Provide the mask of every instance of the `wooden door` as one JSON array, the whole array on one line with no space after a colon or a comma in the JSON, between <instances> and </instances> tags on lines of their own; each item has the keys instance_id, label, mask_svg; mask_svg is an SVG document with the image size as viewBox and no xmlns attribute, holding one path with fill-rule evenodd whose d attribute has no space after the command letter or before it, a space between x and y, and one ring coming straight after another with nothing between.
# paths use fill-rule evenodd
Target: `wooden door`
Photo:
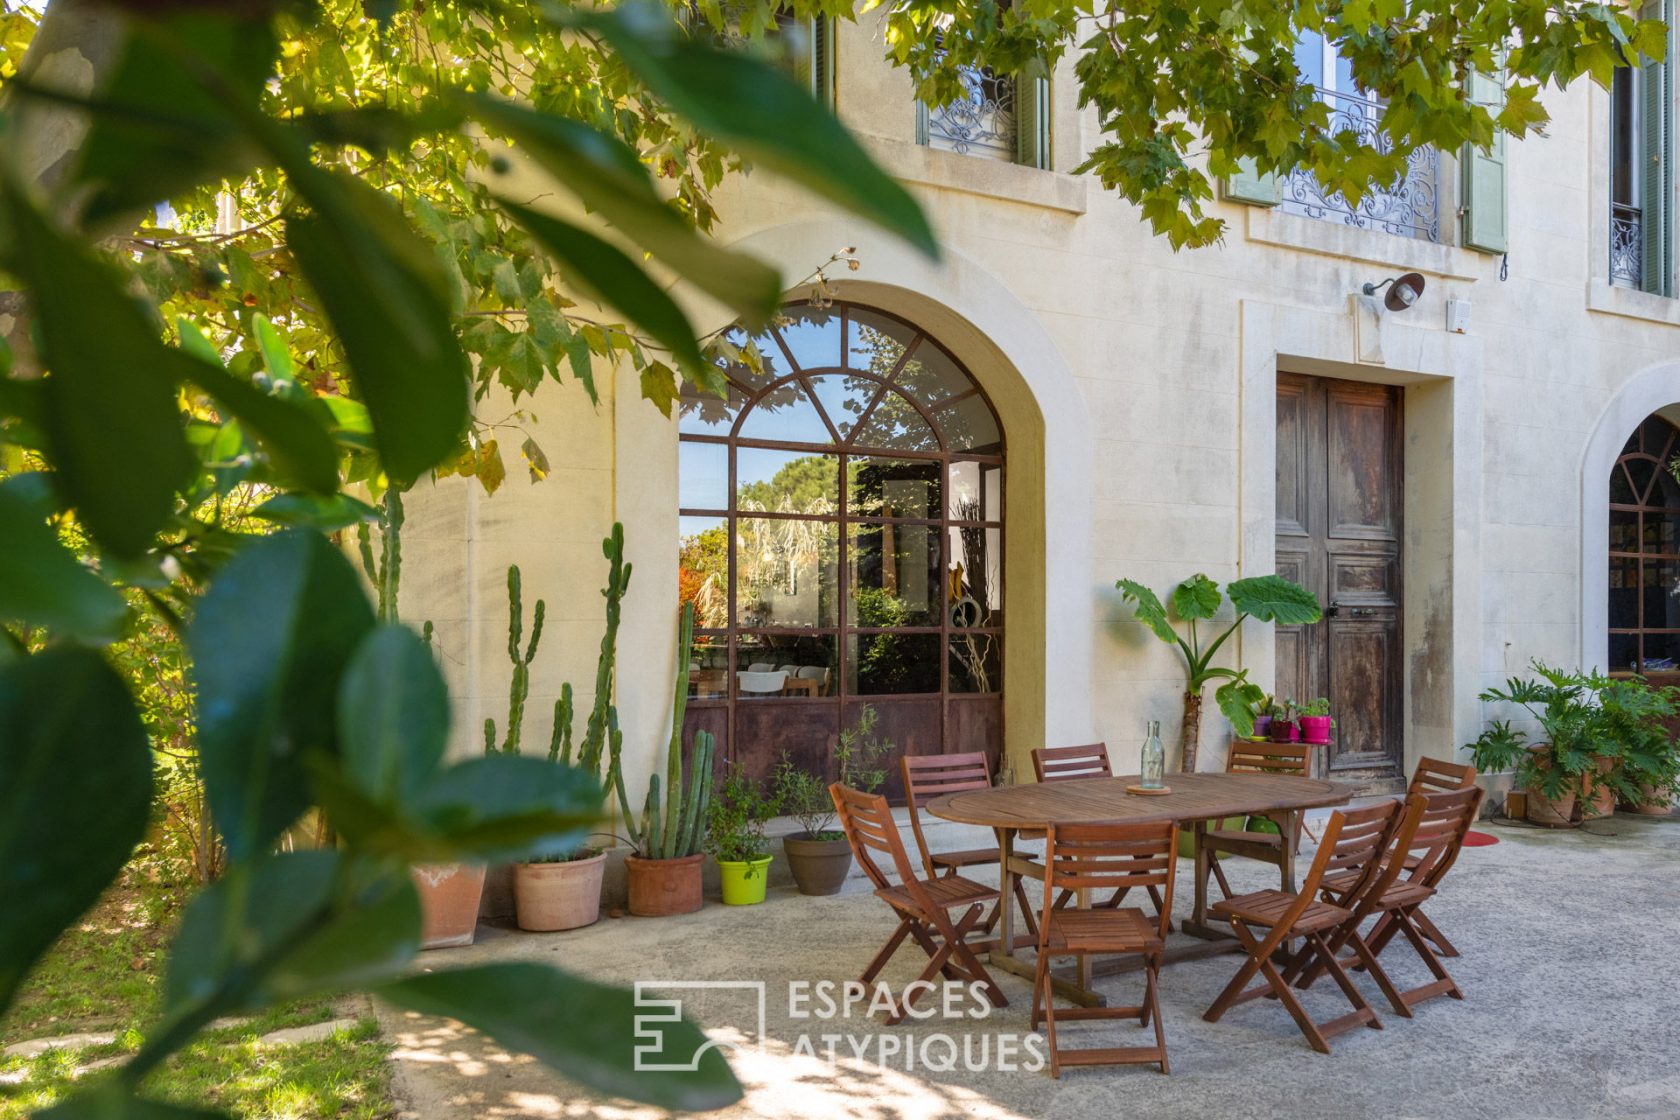
<instances>
[{"instance_id":1,"label":"wooden door","mask_svg":"<svg viewBox=\"0 0 1680 1120\"><path fill-rule=\"evenodd\" d=\"M1324 620L1308 626L1276 627L1277 695L1303 701L1328 696L1336 722L1332 747L1318 765L1334 778L1373 783L1400 776L1404 756L1401 738L1402 692L1401 629L1402 391L1394 387L1284 373L1278 374L1276 572L1312 590L1326 607Z\"/></svg>"}]
</instances>

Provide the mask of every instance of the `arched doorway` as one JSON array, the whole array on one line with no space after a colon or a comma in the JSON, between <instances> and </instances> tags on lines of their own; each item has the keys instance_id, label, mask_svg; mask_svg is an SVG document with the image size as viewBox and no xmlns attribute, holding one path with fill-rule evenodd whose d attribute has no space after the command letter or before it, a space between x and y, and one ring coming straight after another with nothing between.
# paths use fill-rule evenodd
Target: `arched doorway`
<instances>
[{"instance_id":1,"label":"arched doorway","mask_svg":"<svg viewBox=\"0 0 1680 1120\"><path fill-rule=\"evenodd\" d=\"M1607 616L1608 651L1607 668L1613 673L1670 674L1680 669L1680 487L1670 466L1680 452L1680 429L1662 414L1653 414L1640 423L1625 443L1610 473L1608 485L1609 514Z\"/></svg>"},{"instance_id":2,"label":"arched doorway","mask_svg":"<svg viewBox=\"0 0 1680 1120\"><path fill-rule=\"evenodd\" d=\"M738 330L727 335L738 354L720 369L727 397L686 390L679 419L680 597L696 607L696 634L687 728L712 730L728 756L762 777L785 752L809 770L826 773L837 737L871 707L896 756L985 749L996 761L1002 750L1004 443L996 411L968 371L937 339L902 318L857 302L789 306L780 325L750 337Z\"/></svg>"}]
</instances>

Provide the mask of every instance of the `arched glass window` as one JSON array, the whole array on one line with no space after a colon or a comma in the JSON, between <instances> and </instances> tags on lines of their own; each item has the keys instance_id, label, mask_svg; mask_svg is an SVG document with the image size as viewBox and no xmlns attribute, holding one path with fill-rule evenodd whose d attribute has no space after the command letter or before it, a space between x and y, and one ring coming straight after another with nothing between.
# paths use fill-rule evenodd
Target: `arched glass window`
<instances>
[{"instance_id":1,"label":"arched glass window","mask_svg":"<svg viewBox=\"0 0 1680 1120\"><path fill-rule=\"evenodd\" d=\"M839 731L856 723L864 704L875 708L881 733L903 754L1001 748L1003 440L996 412L962 365L931 336L897 317L861 305L836 303L824 308L790 304L777 326L750 338L738 330L726 336L741 357L721 366L726 398L686 387L680 410L680 596L697 610L690 725L712 730L733 757L762 775L786 749L812 769L823 769Z\"/></svg>"},{"instance_id":2,"label":"arched glass window","mask_svg":"<svg viewBox=\"0 0 1680 1120\"><path fill-rule=\"evenodd\" d=\"M1613 672L1671 672L1680 669L1680 488L1669 466L1680 451L1680 429L1658 414L1643 422L1624 447L1609 480L1610 525L1609 584L1609 669Z\"/></svg>"}]
</instances>

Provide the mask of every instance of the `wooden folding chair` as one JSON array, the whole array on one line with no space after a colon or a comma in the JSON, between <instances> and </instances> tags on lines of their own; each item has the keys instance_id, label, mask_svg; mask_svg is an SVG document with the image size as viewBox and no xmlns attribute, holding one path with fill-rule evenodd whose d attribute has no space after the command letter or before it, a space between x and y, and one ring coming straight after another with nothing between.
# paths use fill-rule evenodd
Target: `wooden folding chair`
<instances>
[{"instance_id":1,"label":"wooden folding chair","mask_svg":"<svg viewBox=\"0 0 1680 1120\"><path fill-rule=\"evenodd\" d=\"M1036 780L1042 782L1113 776L1105 743L1096 743L1091 745L1060 747L1042 747L1033 749L1031 755Z\"/></svg>"},{"instance_id":2,"label":"wooden folding chair","mask_svg":"<svg viewBox=\"0 0 1680 1120\"><path fill-rule=\"evenodd\" d=\"M1331 860L1335 857L1346 818L1341 811L1331 816L1314 860L1298 894L1276 890L1263 890L1223 900L1212 906L1212 913L1227 920L1249 957L1203 1016L1208 1022L1217 1022L1230 1007L1264 996L1274 996L1284 1005L1314 1050L1330 1053L1328 1039L1359 1025L1381 1030L1381 1021L1348 976L1325 940L1325 934L1341 927L1351 916L1351 911L1315 898ZM1289 939L1304 938L1301 953L1310 954L1335 980L1355 1010L1331 1021L1317 1022L1310 1017L1272 960L1273 954ZM1249 989L1248 985L1258 971L1266 981Z\"/></svg>"},{"instance_id":3,"label":"wooden folding chair","mask_svg":"<svg viewBox=\"0 0 1680 1120\"><path fill-rule=\"evenodd\" d=\"M1420 759L1408 788L1408 794L1446 792L1466 789L1476 784L1477 772L1474 766L1441 761L1425 757ZM1459 951L1422 911L1415 911L1413 917L1419 928L1435 945L1441 956L1458 957ZM1421 856L1416 853L1408 853L1405 866L1407 871L1415 868Z\"/></svg>"},{"instance_id":4,"label":"wooden folding chair","mask_svg":"<svg viewBox=\"0 0 1680 1120\"><path fill-rule=\"evenodd\" d=\"M1157 1064L1163 1074L1169 1070L1159 998L1159 970L1170 923L1170 905L1175 877L1178 828L1175 822L1060 825L1048 829L1044 909L1041 918L1031 1026L1035 1031L1044 1018L1052 1077L1060 1077L1060 1065ZM1142 1004L1128 1007L1084 1007L1055 1010L1049 971L1053 958L1103 954L1142 954L1147 976ZM1107 1048L1058 1048L1058 1021L1135 1017L1144 1029L1154 1024L1154 1046ZM1140 908L1060 909L1051 899L1055 891L1071 892L1113 888L1119 896L1135 886L1164 892L1166 903L1152 920Z\"/></svg>"},{"instance_id":5,"label":"wooden folding chair","mask_svg":"<svg viewBox=\"0 0 1680 1120\"><path fill-rule=\"evenodd\" d=\"M902 757L901 764L905 794L913 834L928 878L956 874L960 868L982 865L998 866L1000 858L999 846L944 852L931 852L920 825L918 808L927 801L947 794L991 788L991 776L986 755L982 751L952 754ZM1014 878L1014 896L1018 902L1025 921L1029 944L1036 939L1037 927L1022 879ZM1001 897L985 921L984 928L989 933L998 922L1004 903Z\"/></svg>"},{"instance_id":6,"label":"wooden folding chair","mask_svg":"<svg viewBox=\"0 0 1680 1120\"><path fill-rule=\"evenodd\" d=\"M1282 868L1284 863L1283 843L1290 843L1292 852L1300 848L1301 818L1298 813L1290 836L1283 837L1281 823L1276 833L1235 829L1211 829L1205 833L1201 849L1206 859L1198 872L1204 879L1209 872L1218 883L1225 898L1232 898L1232 889L1218 860L1221 854L1253 859ZM1312 748L1311 744L1235 741L1227 760L1226 773L1263 773L1309 777Z\"/></svg>"},{"instance_id":7,"label":"wooden folding chair","mask_svg":"<svg viewBox=\"0 0 1680 1120\"><path fill-rule=\"evenodd\" d=\"M828 788L855 858L876 888L875 893L900 917L898 926L861 975L860 982L869 987L906 938L913 938L929 957L928 964L902 1002L891 1001L886 1025L901 1023L934 976L980 984L995 1007L1007 1006L1007 1000L964 939L979 927L987 904L999 901L999 891L955 874L921 879L916 876L885 798L856 791L836 782ZM885 854L900 882L894 886L871 853ZM965 906L960 918L953 923L949 910Z\"/></svg>"},{"instance_id":8,"label":"wooden folding chair","mask_svg":"<svg viewBox=\"0 0 1680 1120\"><path fill-rule=\"evenodd\" d=\"M1372 889L1369 903L1361 906L1360 923L1373 914L1377 920L1363 940L1372 959L1359 961L1389 995L1393 987L1377 960L1396 933L1403 934L1435 979L1406 991L1395 991L1390 996L1409 1008L1442 994L1462 1001L1464 994L1439 960L1418 920L1419 907L1435 895L1439 884L1456 861L1465 836L1476 819L1485 792L1478 786L1454 791L1414 795L1408 800L1417 803L1415 828L1400 827L1388 863L1392 872L1381 890ZM1361 939L1355 922L1341 935L1355 944ZM1405 871L1406 855L1419 857L1411 868Z\"/></svg>"}]
</instances>

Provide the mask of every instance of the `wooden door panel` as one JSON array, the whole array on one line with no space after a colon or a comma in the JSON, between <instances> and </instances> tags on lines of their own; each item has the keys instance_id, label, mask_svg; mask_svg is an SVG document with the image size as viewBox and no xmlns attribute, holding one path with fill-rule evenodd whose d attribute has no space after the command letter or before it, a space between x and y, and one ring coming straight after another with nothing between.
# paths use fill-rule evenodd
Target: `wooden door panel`
<instances>
[{"instance_id":1,"label":"wooden door panel","mask_svg":"<svg viewBox=\"0 0 1680 1120\"><path fill-rule=\"evenodd\" d=\"M1401 392L1396 388L1280 373L1278 384L1278 458L1276 571L1314 592L1327 609L1323 621L1303 627L1276 627L1277 694L1301 700L1328 696L1338 725L1325 767L1340 776L1373 779L1398 775L1403 752L1400 740L1402 680L1401 649Z\"/></svg>"}]
</instances>

